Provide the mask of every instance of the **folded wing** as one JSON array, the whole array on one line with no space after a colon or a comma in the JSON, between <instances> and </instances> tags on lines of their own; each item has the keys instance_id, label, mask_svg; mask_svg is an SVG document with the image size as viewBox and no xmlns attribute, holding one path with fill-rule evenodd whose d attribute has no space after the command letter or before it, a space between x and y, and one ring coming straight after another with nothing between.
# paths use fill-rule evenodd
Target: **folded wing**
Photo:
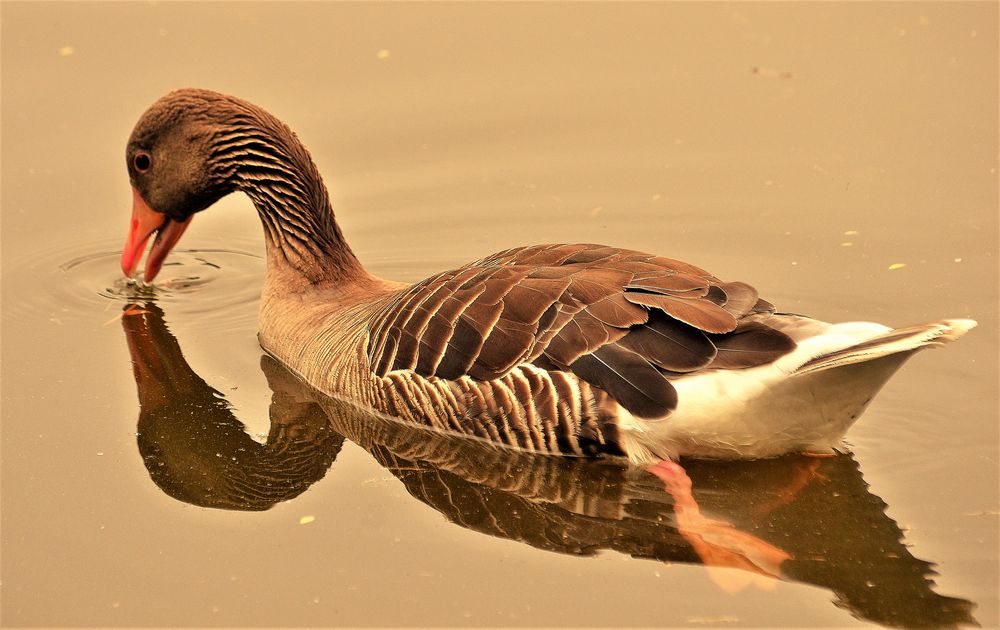
<instances>
[{"instance_id":1,"label":"folded wing","mask_svg":"<svg viewBox=\"0 0 1000 630\"><path fill-rule=\"evenodd\" d=\"M596 245L542 245L508 250L454 270L440 273L396 295L379 310L370 329L368 356L373 373L381 377L395 370L412 370L424 376L454 379L465 376L480 380L499 379L520 363L532 363L547 369L567 371L608 393L634 415L648 418L665 416L676 407L677 397L669 379L704 369L736 369L773 361L796 347L792 339L767 325L766 315L774 310L749 284L723 282L700 268L675 260L634 251Z\"/></svg>"}]
</instances>

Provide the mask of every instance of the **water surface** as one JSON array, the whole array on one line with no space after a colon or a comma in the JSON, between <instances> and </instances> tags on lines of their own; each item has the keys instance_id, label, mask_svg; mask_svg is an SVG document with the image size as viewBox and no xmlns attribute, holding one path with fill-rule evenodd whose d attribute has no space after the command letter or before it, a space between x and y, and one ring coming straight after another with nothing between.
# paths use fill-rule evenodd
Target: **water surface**
<instances>
[{"instance_id":1,"label":"water surface","mask_svg":"<svg viewBox=\"0 0 1000 630\"><path fill-rule=\"evenodd\" d=\"M836 626L998 623L997 205L997 10L994 4L660 4L622 5L87 4L3 3L2 258L2 623L6 625L393 625ZM656 479L612 463L540 460L417 435L311 393L263 358L255 340L257 295L263 274L261 228L248 200L232 196L196 219L154 289L125 285L116 266L131 201L122 160L126 137L139 114L163 92L186 85L234 93L268 108L296 129L325 174L341 224L356 253L376 275L410 281L508 247L539 242L600 242L687 259L727 279L751 282L781 308L830 320L871 319L900 326L944 317L974 317L981 325L959 344L916 356L887 387L850 434L852 455L826 460L795 457L745 464L689 463L695 495L704 514L788 555L776 580L746 565L707 562L678 520L677 503Z\"/></svg>"}]
</instances>

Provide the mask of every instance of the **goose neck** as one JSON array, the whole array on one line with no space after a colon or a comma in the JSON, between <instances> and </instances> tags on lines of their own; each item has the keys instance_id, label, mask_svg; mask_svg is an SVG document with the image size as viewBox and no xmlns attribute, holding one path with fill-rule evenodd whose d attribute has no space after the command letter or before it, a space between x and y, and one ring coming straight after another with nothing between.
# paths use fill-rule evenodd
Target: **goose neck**
<instances>
[{"instance_id":1,"label":"goose neck","mask_svg":"<svg viewBox=\"0 0 1000 630\"><path fill-rule=\"evenodd\" d=\"M284 275L298 275L311 284L348 281L366 276L362 266L345 241L335 219L328 192L311 157L292 132L279 122L273 121L281 127L273 130L263 126L237 128L233 133L218 139L215 145L215 159L235 189L244 192L252 201L262 222L266 241L269 274L277 271Z\"/></svg>"}]
</instances>

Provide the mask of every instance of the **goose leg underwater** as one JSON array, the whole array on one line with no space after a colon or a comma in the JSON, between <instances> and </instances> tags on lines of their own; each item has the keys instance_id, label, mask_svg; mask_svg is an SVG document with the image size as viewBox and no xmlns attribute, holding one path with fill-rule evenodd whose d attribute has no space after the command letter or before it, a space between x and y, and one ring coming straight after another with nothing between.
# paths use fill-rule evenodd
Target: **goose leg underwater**
<instances>
[{"instance_id":1,"label":"goose leg underwater","mask_svg":"<svg viewBox=\"0 0 1000 630\"><path fill-rule=\"evenodd\" d=\"M546 244L510 249L410 285L380 279L368 273L351 250L335 220L327 190L310 155L294 133L276 117L246 101L206 90L182 89L163 96L141 116L127 144L126 161L133 192L133 216L120 263L126 276L135 275L148 240L154 236L143 275L150 283L194 216L231 192L243 192L252 200L265 229L267 269L259 316L259 341L263 348L315 388L408 422L524 450L572 456L624 456L645 467L682 456L749 460L800 451L831 454L885 381L917 350L955 340L977 324L969 319L947 319L899 329L863 322L832 324L778 312L747 283L722 280L694 265L656 255L594 244Z\"/></svg>"}]
</instances>

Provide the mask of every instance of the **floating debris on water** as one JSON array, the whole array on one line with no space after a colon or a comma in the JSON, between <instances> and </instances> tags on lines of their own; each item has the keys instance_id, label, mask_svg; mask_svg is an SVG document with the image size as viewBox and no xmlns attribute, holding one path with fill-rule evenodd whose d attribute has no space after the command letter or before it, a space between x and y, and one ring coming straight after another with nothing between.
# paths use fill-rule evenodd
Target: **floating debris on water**
<instances>
[{"instance_id":1,"label":"floating debris on water","mask_svg":"<svg viewBox=\"0 0 1000 630\"><path fill-rule=\"evenodd\" d=\"M1000 516L1000 509L996 509L992 510L987 510L976 512L968 512L963 515L967 516L977 517L986 516Z\"/></svg>"},{"instance_id":2,"label":"floating debris on water","mask_svg":"<svg viewBox=\"0 0 1000 630\"><path fill-rule=\"evenodd\" d=\"M381 60L387 59L391 56L391 52L387 49L381 49L376 52L376 57Z\"/></svg>"},{"instance_id":3,"label":"floating debris on water","mask_svg":"<svg viewBox=\"0 0 1000 630\"><path fill-rule=\"evenodd\" d=\"M299 518L299 525L304 525L309 524L315 521L315 517L312 515L305 515Z\"/></svg>"},{"instance_id":4,"label":"floating debris on water","mask_svg":"<svg viewBox=\"0 0 1000 630\"><path fill-rule=\"evenodd\" d=\"M739 621L738 617L727 615L723 615L721 616L699 616L689 617L685 620L690 624L717 625L723 623L735 623Z\"/></svg>"},{"instance_id":5,"label":"floating debris on water","mask_svg":"<svg viewBox=\"0 0 1000 630\"><path fill-rule=\"evenodd\" d=\"M790 79L794 78L793 72L787 71L779 71L775 69L758 66L752 66L751 69L752 74L766 78L771 78Z\"/></svg>"},{"instance_id":6,"label":"floating debris on water","mask_svg":"<svg viewBox=\"0 0 1000 630\"><path fill-rule=\"evenodd\" d=\"M65 57L73 55L75 51L74 47L70 46L64 46L58 49L58 55Z\"/></svg>"},{"instance_id":7,"label":"floating debris on water","mask_svg":"<svg viewBox=\"0 0 1000 630\"><path fill-rule=\"evenodd\" d=\"M888 270L892 271L893 270L897 270L906 267L906 263L894 263L889 265Z\"/></svg>"}]
</instances>

